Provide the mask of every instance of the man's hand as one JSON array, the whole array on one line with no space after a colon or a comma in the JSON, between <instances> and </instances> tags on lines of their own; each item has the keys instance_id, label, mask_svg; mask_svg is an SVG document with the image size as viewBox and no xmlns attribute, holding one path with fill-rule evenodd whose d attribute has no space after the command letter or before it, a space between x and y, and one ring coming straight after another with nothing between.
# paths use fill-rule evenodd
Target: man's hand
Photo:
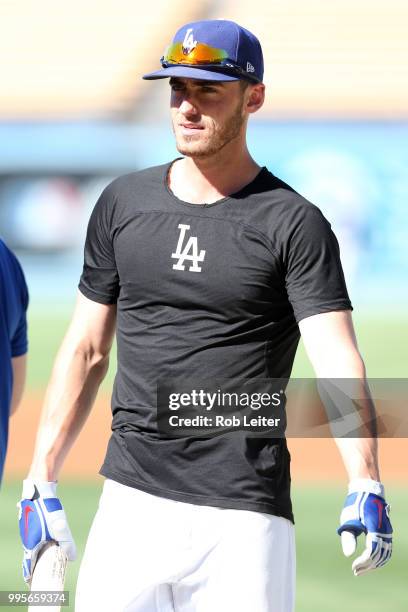
<instances>
[{"instance_id":1,"label":"man's hand","mask_svg":"<svg viewBox=\"0 0 408 612\"><path fill-rule=\"evenodd\" d=\"M337 531L341 538L343 551L346 556L350 556L356 551L357 538L363 531L366 535L366 547L362 554L353 562L352 569L356 576L360 575L383 565L389 561L392 553L392 528L389 518L390 507L384 499L384 488L382 484L376 481L368 479L355 479L349 485L349 492L340 519L340 526Z\"/></svg>"},{"instance_id":2,"label":"man's hand","mask_svg":"<svg viewBox=\"0 0 408 612\"><path fill-rule=\"evenodd\" d=\"M23 578L29 584L31 580L38 554L45 543L53 540L57 542L70 561L74 560L76 556L76 549L61 502L56 496L56 482L35 481L26 479L23 483L22 499L17 505L19 512L19 528L24 550L23 565Z\"/></svg>"}]
</instances>

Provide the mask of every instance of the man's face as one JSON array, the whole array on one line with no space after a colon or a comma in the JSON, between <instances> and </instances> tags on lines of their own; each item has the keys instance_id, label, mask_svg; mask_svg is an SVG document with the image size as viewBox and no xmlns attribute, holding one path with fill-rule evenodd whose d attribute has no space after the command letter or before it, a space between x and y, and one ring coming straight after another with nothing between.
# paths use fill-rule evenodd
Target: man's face
<instances>
[{"instance_id":1,"label":"man's face","mask_svg":"<svg viewBox=\"0 0 408 612\"><path fill-rule=\"evenodd\" d=\"M170 78L171 94L171 114L177 149L181 154L189 157L204 158L213 155L239 136L245 128L247 116L244 110L245 101L245 91L239 81L227 82L197 80L184 78Z\"/></svg>"}]
</instances>

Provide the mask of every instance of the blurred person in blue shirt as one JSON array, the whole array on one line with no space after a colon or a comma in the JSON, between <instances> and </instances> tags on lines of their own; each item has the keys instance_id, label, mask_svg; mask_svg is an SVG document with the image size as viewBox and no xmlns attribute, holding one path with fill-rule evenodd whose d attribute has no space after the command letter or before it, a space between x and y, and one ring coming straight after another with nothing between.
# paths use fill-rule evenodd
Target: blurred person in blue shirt
<instances>
[{"instance_id":1,"label":"blurred person in blue shirt","mask_svg":"<svg viewBox=\"0 0 408 612\"><path fill-rule=\"evenodd\" d=\"M16 257L0 238L0 484L2 477L7 447L9 416L15 412L21 399L24 387L26 375L26 355L28 346L27 337L27 326L26 313L28 305L28 290L22 269Z\"/></svg>"}]
</instances>

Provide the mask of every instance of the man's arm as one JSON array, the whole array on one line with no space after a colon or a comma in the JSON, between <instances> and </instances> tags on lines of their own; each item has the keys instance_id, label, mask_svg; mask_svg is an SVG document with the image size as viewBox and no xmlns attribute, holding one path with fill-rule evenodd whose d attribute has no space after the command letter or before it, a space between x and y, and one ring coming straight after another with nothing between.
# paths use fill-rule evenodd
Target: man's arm
<instances>
[{"instance_id":1,"label":"man's arm","mask_svg":"<svg viewBox=\"0 0 408 612\"><path fill-rule=\"evenodd\" d=\"M12 396L10 408L10 415L15 413L20 403L23 393L26 379L26 375L27 355L25 354L20 356L12 358L13 383Z\"/></svg>"},{"instance_id":2,"label":"man's arm","mask_svg":"<svg viewBox=\"0 0 408 612\"><path fill-rule=\"evenodd\" d=\"M106 305L89 300L79 292L72 320L57 356L47 390L36 441L34 454L28 478L40 481L57 481L59 471L68 452L75 441L90 412L99 387L108 369L109 355L114 336L116 319L116 305Z\"/></svg>"},{"instance_id":3,"label":"man's arm","mask_svg":"<svg viewBox=\"0 0 408 612\"><path fill-rule=\"evenodd\" d=\"M367 389L366 401L370 402L369 392L365 382L366 374L364 362L359 352L350 311L333 311L312 316L301 320L299 325L306 351L314 369L317 379L344 378L361 379L361 390ZM350 480L361 478L368 478L378 481L380 480L377 454L377 438L368 436L359 438L335 438ZM371 416L367 414L367 422Z\"/></svg>"},{"instance_id":4,"label":"man's arm","mask_svg":"<svg viewBox=\"0 0 408 612\"><path fill-rule=\"evenodd\" d=\"M345 555L350 556L356 551L357 537L362 533L366 533L366 543L364 551L352 564L352 570L357 576L384 565L388 562L392 554L392 528L389 518L389 506L385 500L384 487L380 481L377 454L377 441L373 431L368 425L373 417L372 402L366 380L365 366L358 349L350 312L346 311L334 311L312 316L301 321L299 325L307 352L318 379L357 379L358 394L363 426L361 437L351 438L335 438L350 479L347 497L340 518L340 525L337 531L341 538L342 548Z\"/></svg>"}]
</instances>

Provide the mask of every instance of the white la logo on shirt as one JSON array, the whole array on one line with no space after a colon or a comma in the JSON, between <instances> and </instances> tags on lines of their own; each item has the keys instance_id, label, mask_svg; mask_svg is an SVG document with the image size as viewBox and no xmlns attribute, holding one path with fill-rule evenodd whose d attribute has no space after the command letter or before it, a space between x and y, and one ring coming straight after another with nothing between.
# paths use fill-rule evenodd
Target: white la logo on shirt
<instances>
[{"instance_id":1,"label":"white la logo on shirt","mask_svg":"<svg viewBox=\"0 0 408 612\"><path fill-rule=\"evenodd\" d=\"M186 32L184 40L182 44L182 46L183 54L187 55L196 47L197 43L197 42L194 38L193 34L193 30L192 28L188 28Z\"/></svg>"},{"instance_id":2,"label":"white la logo on shirt","mask_svg":"<svg viewBox=\"0 0 408 612\"><path fill-rule=\"evenodd\" d=\"M201 267L197 264L204 261L205 254L206 250L201 250L198 253L198 246L197 237L190 236L186 244L183 249L183 244L185 236L187 230L190 230L190 225L183 224L179 224L178 227L180 231L176 252L171 255L172 258L178 259L177 263L172 265L174 270L185 270L183 263L187 260L192 262L189 267L189 271L194 272L201 272Z\"/></svg>"}]
</instances>

